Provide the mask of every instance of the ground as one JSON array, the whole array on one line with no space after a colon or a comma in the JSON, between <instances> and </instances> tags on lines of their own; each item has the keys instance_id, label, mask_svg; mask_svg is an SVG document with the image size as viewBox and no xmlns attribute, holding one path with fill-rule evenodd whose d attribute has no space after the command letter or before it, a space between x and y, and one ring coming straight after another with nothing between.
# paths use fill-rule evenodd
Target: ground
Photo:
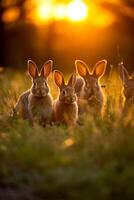
<instances>
[{"instance_id":1,"label":"ground","mask_svg":"<svg viewBox=\"0 0 134 200\"><path fill-rule=\"evenodd\" d=\"M107 78L106 92L108 93L106 115L103 120L98 118L94 119L90 116L85 115L80 120L80 124L74 128L62 126L52 126L44 128L36 124L34 128L29 126L28 122L16 117L12 118L12 109L19 95L30 86L30 79L22 72L10 71L8 70L0 74L0 200L7 200L26 199L31 200L65 200L67 199L72 200L76 199L81 200L108 200L117 199L130 200L134 198L134 126L133 117L130 115L122 119L117 111L116 101L117 97L120 93L120 86L115 85L118 82L116 78L112 82ZM51 80L49 81L52 88L52 93L55 98L57 91Z\"/></svg>"}]
</instances>

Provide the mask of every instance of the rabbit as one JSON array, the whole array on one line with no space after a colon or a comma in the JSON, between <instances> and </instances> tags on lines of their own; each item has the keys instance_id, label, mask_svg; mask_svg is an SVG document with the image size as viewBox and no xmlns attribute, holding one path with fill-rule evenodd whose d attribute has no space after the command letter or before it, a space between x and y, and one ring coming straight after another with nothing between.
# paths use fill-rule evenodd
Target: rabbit
<instances>
[{"instance_id":1,"label":"rabbit","mask_svg":"<svg viewBox=\"0 0 134 200\"><path fill-rule=\"evenodd\" d=\"M67 84L65 84L64 78L62 73L60 71L56 70L54 72L54 80L56 84L59 88L60 89L60 93L57 99L55 100L54 105L54 117L56 122L62 123L68 125L75 125L77 121L78 117L78 109L77 100L77 96L75 92L75 88L76 78L76 74L72 74L69 79Z\"/></svg>"},{"instance_id":2,"label":"rabbit","mask_svg":"<svg viewBox=\"0 0 134 200\"><path fill-rule=\"evenodd\" d=\"M50 60L47 61L43 66L39 74L39 71L35 63L31 60L29 60L27 64L28 66L28 72L30 76L32 79L32 88L22 94L19 98L19 99L15 107L15 111L21 112L20 113L23 118L29 119L32 124L37 120L43 125L44 125L51 120L53 104L53 100L49 92L49 87L47 82L47 78L51 72L52 70L52 66L53 62Z\"/></svg>"},{"instance_id":3,"label":"rabbit","mask_svg":"<svg viewBox=\"0 0 134 200\"><path fill-rule=\"evenodd\" d=\"M129 74L127 70L123 65L124 64L120 64L118 67L119 74L121 79L123 83L123 87L122 94L124 98L124 106L123 111L128 111L129 108L132 107L130 108L134 107L134 71L131 75L131 77Z\"/></svg>"},{"instance_id":4,"label":"rabbit","mask_svg":"<svg viewBox=\"0 0 134 200\"><path fill-rule=\"evenodd\" d=\"M85 62L84 62L80 60L76 60L75 63L76 70L81 77L79 78L77 78L76 84L76 88L80 88L80 90L78 93L78 100L79 114L83 114L85 112L89 112L93 114L100 114L98 113L102 114L102 111L104 107L104 96L101 87L99 83L100 78L104 75L106 68L107 64L107 60L102 60L96 63L96 64L91 72ZM81 79L83 79L83 83L82 81Z\"/></svg>"}]
</instances>

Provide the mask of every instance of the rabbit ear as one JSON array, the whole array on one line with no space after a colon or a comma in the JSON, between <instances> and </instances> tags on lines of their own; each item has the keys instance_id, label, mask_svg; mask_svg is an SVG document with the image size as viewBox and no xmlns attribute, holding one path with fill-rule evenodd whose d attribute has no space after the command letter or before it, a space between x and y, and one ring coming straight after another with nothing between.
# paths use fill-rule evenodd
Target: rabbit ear
<instances>
[{"instance_id":1,"label":"rabbit ear","mask_svg":"<svg viewBox=\"0 0 134 200\"><path fill-rule=\"evenodd\" d=\"M98 62L97 62L93 70L93 74L98 78L102 77L104 74L106 69L107 63L107 61L106 60L102 60Z\"/></svg>"},{"instance_id":2,"label":"rabbit ear","mask_svg":"<svg viewBox=\"0 0 134 200\"><path fill-rule=\"evenodd\" d=\"M83 77L83 78L87 76L89 74L89 70L88 67L85 62L84 62L80 60L76 60L75 62L76 70L78 71L79 75Z\"/></svg>"},{"instance_id":3,"label":"rabbit ear","mask_svg":"<svg viewBox=\"0 0 134 200\"><path fill-rule=\"evenodd\" d=\"M71 85L69 86L74 87L76 83L76 74L72 74L69 79L68 81L68 85Z\"/></svg>"},{"instance_id":4,"label":"rabbit ear","mask_svg":"<svg viewBox=\"0 0 134 200\"><path fill-rule=\"evenodd\" d=\"M42 76L46 78L48 77L52 70L53 61L51 60L49 60L46 62L45 63L41 69L40 73L41 75Z\"/></svg>"},{"instance_id":5,"label":"rabbit ear","mask_svg":"<svg viewBox=\"0 0 134 200\"><path fill-rule=\"evenodd\" d=\"M38 71L37 65L36 65L34 61L30 60L29 59L27 63L29 75L33 78L37 77L39 72Z\"/></svg>"},{"instance_id":6,"label":"rabbit ear","mask_svg":"<svg viewBox=\"0 0 134 200\"><path fill-rule=\"evenodd\" d=\"M129 75L127 69L122 65L121 64L118 68L120 77L123 82L125 82L129 79Z\"/></svg>"},{"instance_id":7,"label":"rabbit ear","mask_svg":"<svg viewBox=\"0 0 134 200\"><path fill-rule=\"evenodd\" d=\"M64 78L62 73L60 71L56 70L54 72L54 80L56 84L59 88L63 88L61 87L65 85L65 83Z\"/></svg>"}]
</instances>

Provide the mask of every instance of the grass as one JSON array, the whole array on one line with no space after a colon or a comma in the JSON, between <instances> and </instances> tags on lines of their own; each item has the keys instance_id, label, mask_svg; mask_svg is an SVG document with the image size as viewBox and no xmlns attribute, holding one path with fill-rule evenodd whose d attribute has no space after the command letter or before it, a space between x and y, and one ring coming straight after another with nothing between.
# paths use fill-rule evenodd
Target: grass
<instances>
[{"instance_id":1,"label":"grass","mask_svg":"<svg viewBox=\"0 0 134 200\"><path fill-rule=\"evenodd\" d=\"M81 125L77 125L74 129L62 126L54 126L43 128L36 124L34 128L29 126L28 122L21 119L12 117L11 112L13 106L21 92L25 90L30 86L30 82L28 78L22 76L22 73L8 71L0 75L0 199L5 200L9 199L36 200L54 200L72 200L76 199L81 200L117 200L121 199L126 200L133 200L134 196L134 130L133 117L126 117L122 119L118 116L117 103L120 93L120 83L114 72L110 75L115 81L111 83L107 78L107 85L105 93L109 94L107 101L108 108L106 116L103 120L99 119L94 119L90 116L83 116ZM57 92L53 86L53 82L50 80L53 96L56 96Z\"/></svg>"}]
</instances>

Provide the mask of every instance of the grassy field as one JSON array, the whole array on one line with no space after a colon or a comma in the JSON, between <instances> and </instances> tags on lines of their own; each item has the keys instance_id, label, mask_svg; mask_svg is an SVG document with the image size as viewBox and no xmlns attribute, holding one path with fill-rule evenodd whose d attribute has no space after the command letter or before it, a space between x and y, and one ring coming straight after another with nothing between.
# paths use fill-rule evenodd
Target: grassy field
<instances>
[{"instance_id":1,"label":"grassy field","mask_svg":"<svg viewBox=\"0 0 134 200\"><path fill-rule=\"evenodd\" d=\"M18 118L13 118L11 111L19 95L31 85L30 81L26 75L18 72L8 71L0 74L0 200L50 200L104 200L134 200L134 119L131 114L122 119L119 117L118 102L120 94L121 85L114 71L104 81L106 85L105 93L109 95L107 99L107 112L104 120L94 119L90 116L84 116L80 119L81 123L74 128L69 128L62 126L53 126L45 128L35 125L33 129L28 123ZM50 79L50 84L52 87L52 93L55 98L57 91L53 84Z\"/></svg>"}]
</instances>

